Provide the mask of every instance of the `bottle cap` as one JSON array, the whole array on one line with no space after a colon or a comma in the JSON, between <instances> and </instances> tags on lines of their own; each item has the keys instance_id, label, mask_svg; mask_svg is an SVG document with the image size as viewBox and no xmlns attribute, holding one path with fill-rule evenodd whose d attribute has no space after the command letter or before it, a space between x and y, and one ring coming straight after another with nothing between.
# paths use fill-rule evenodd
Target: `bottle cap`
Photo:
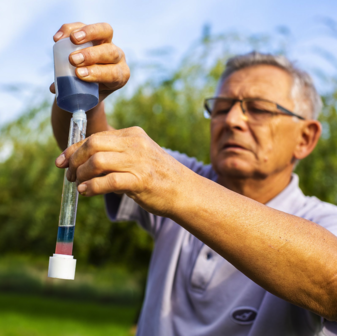
<instances>
[{"instance_id":1,"label":"bottle cap","mask_svg":"<svg viewBox=\"0 0 337 336\"><path fill-rule=\"evenodd\" d=\"M49 259L48 277L61 279L74 280L75 277L76 261L72 255L54 254Z\"/></svg>"}]
</instances>

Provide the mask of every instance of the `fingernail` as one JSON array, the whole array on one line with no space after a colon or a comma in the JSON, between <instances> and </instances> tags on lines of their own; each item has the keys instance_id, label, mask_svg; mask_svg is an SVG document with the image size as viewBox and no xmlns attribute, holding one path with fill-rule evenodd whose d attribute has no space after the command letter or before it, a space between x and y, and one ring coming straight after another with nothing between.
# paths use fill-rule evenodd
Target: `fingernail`
<instances>
[{"instance_id":1,"label":"fingernail","mask_svg":"<svg viewBox=\"0 0 337 336\"><path fill-rule=\"evenodd\" d=\"M63 32L60 31L58 32L54 35L54 39L58 39L62 37L63 33Z\"/></svg>"},{"instance_id":2,"label":"fingernail","mask_svg":"<svg viewBox=\"0 0 337 336\"><path fill-rule=\"evenodd\" d=\"M77 41L80 41L84 39L86 35L85 32L81 31L77 31L79 32L76 32L75 31L74 36Z\"/></svg>"},{"instance_id":3,"label":"fingernail","mask_svg":"<svg viewBox=\"0 0 337 336\"><path fill-rule=\"evenodd\" d=\"M80 184L78 187L78 192L82 194L83 195L85 195L85 193L87 189L87 185L85 184Z\"/></svg>"},{"instance_id":4,"label":"fingernail","mask_svg":"<svg viewBox=\"0 0 337 336\"><path fill-rule=\"evenodd\" d=\"M79 53L75 54L71 56L72 60L75 64L79 64L83 62L84 61L84 57L82 53Z\"/></svg>"},{"instance_id":5,"label":"fingernail","mask_svg":"<svg viewBox=\"0 0 337 336\"><path fill-rule=\"evenodd\" d=\"M85 77L89 75L88 69L86 67L82 67L77 69L78 74L82 77Z\"/></svg>"},{"instance_id":6,"label":"fingernail","mask_svg":"<svg viewBox=\"0 0 337 336\"><path fill-rule=\"evenodd\" d=\"M56 163L59 167L60 166L65 162L65 156L66 155L62 154L56 159Z\"/></svg>"}]
</instances>

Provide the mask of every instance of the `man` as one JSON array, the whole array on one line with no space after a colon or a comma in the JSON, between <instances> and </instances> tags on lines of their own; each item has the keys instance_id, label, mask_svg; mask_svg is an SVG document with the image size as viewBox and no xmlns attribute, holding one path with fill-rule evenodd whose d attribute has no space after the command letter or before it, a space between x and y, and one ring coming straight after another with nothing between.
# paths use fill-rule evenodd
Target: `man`
<instances>
[{"instance_id":1,"label":"man","mask_svg":"<svg viewBox=\"0 0 337 336\"><path fill-rule=\"evenodd\" d=\"M251 336L274 335L336 335L337 305L337 238L336 207L313 198L304 196L298 186L298 177L292 172L296 162L308 156L317 144L322 129L316 118L321 106L320 99L308 75L296 69L285 58L254 53L230 59L220 81L215 98L206 100L205 106L211 117L211 166L206 166L182 154L162 149L137 127L116 131L107 125L103 103L88 113L88 133L94 135L64 151L55 162L61 169L69 166L68 179L77 182L79 193L88 196L106 194L107 209L111 219L135 219L155 238L155 246L150 266L146 295L138 329L138 335L247 335ZM78 23L62 26L54 40L69 36L77 45L94 39L96 46L70 54L69 61L77 67L76 74L83 80L100 82L102 98L126 83L129 75L122 51L111 44L112 30L107 24L85 25ZM69 113L60 110L54 103L52 118L54 132L61 149L66 147Z\"/></svg>"}]
</instances>

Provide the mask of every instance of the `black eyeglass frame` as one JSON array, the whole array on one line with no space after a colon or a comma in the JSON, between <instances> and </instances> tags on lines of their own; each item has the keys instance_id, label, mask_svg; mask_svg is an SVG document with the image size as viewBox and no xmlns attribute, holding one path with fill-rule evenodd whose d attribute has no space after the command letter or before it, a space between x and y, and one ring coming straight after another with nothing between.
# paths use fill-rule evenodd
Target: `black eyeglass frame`
<instances>
[{"instance_id":1,"label":"black eyeglass frame","mask_svg":"<svg viewBox=\"0 0 337 336\"><path fill-rule=\"evenodd\" d=\"M263 99L257 98L250 98L240 99L221 97L212 97L204 100L204 107L210 117L212 117L212 113L209 108L207 104L208 101L216 99L220 100L224 100L229 101L230 99L233 103L231 108L233 107L236 102L240 102L240 105L243 112L245 114L246 112L242 104L246 101L263 101L275 104L277 108L283 112L287 115L296 117L302 120L307 120L303 117L298 115L283 107L275 102ZM281 114L285 115L282 113L274 112L269 112L268 110L268 113L277 115Z\"/></svg>"}]
</instances>

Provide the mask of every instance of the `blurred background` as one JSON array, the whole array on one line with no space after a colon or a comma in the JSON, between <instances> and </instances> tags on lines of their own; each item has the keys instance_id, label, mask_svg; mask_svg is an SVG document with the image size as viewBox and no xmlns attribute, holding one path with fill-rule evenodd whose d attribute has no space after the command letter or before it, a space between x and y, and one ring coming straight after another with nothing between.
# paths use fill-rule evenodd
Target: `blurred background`
<instances>
[{"instance_id":1,"label":"blurred background","mask_svg":"<svg viewBox=\"0 0 337 336\"><path fill-rule=\"evenodd\" d=\"M47 279L48 258L54 253L62 188L63 172L55 168L54 161L60 152L52 135L50 123L50 107L53 100L49 87L53 80L52 37L63 23L81 21L85 23L108 22L115 29L114 42L125 51L131 70L131 78L126 87L111 95L106 102L110 123L117 128L139 125L162 146L183 152L209 163L209 121L203 117L202 99L212 95L227 58L235 54L253 50L284 54L312 75L324 102L324 108L320 117L323 127L323 134L318 146L310 157L300 162L296 170L300 176L301 186L306 195L313 195L337 205L337 114L337 2L332 0L313 1L267 0L215 0L201 1L183 0L147 1L75 0L69 1L13 0L0 2L0 26L2 33L0 48L0 320L0 336L40 336L44 335L83 336L109 334L117 336L133 334L143 298L148 266L153 245L151 238L134 223L110 223L106 216L102 197L80 198L79 203L74 247L77 269L75 282Z\"/></svg>"}]
</instances>

